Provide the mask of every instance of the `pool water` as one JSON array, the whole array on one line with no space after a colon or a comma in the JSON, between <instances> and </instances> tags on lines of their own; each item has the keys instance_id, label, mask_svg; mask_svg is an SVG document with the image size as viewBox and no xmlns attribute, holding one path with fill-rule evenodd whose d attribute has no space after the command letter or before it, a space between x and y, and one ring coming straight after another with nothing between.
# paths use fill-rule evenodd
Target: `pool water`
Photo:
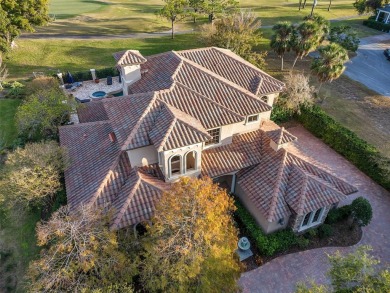
<instances>
[{"instance_id":1,"label":"pool water","mask_svg":"<svg viewBox=\"0 0 390 293\"><path fill-rule=\"evenodd\" d=\"M112 95L115 97L123 96L123 91L121 91Z\"/></svg>"},{"instance_id":2,"label":"pool water","mask_svg":"<svg viewBox=\"0 0 390 293\"><path fill-rule=\"evenodd\" d=\"M92 98L101 98L106 96L107 94L106 92L102 91L98 91L91 94Z\"/></svg>"}]
</instances>

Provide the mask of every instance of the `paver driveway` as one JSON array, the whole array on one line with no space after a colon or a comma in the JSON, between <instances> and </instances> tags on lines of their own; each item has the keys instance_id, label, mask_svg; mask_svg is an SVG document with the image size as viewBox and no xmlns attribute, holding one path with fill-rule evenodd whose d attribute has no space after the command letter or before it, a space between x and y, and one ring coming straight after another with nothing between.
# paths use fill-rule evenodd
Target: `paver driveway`
<instances>
[{"instance_id":1,"label":"paver driveway","mask_svg":"<svg viewBox=\"0 0 390 293\"><path fill-rule=\"evenodd\" d=\"M352 79L358 81L382 95L386 96L390 96L390 61L387 61L383 53L384 49L390 48L390 34L386 33L361 39L361 41L357 52L357 56L351 59L346 65L347 68L345 74Z\"/></svg>"},{"instance_id":2,"label":"paver driveway","mask_svg":"<svg viewBox=\"0 0 390 293\"><path fill-rule=\"evenodd\" d=\"M345 159L307 131L301 126L288 129L291 133L298 137L298 141L293 145L289 146L289 150L297 155L305 158L338 177L343 179L356 186L359 190L359 192L350 196L344 204L348 204L355 198L359 196L363 196L369 200L373 208L373 218L371 224L363 229L363 237L358 245L367 244L371 245L374 249L373 254L382 260L382 267L390 263L390 193L379 186ZM328 283L325 273L329 268L327 260L326 253L333 253L338 249L344 252L352 251L357 246L344 248L321 248L288 255L279 257L264 265L254 270L244 273L240 278L239 283L244 292L278 292L294 292L296 281L312 279L320 283Z\"/></svg>"}]
</instances>

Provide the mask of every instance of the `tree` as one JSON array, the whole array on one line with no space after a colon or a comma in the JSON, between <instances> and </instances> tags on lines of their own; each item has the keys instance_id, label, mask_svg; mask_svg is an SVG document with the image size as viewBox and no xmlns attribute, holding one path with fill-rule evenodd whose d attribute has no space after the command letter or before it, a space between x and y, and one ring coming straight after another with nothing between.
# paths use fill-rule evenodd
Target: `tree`
<instances>
[{"instance_id":1,"label":"tree","mask_svg":"<svg viewBox=\"0 0 390 293\"><path fill-rule=\"evenodd\" d=\"M244 12L235 13L228 16L215 22L214 26L208 25L203 26L203 29L201 35L201 41L208 46L215 46L225 48L231 50L253 64L261 68L265 66L265 53L256 51L256 48L260 43L262 39L262 35L259 29L260 27L260 21L249 11Z\"/></svg>"},{"instance_id":2,"label":"tree","mask_svg":"<svg viewBox=\"0 0 390 293\"><path fill-rule=\"evenodd\" d=\"M1 56L1 53L0 55L0 92L3 89L2 84L8 76L8 70L3 62L3 60Z\"/></svg>"},{"instance_id":3,"label":"tree","mask_svg":"<svg viewBox=\"0 0 390 293\"><path fill-rule=\"evenodd\" d=\"M29 267L28 276L30 281L29 288L31 292L97 292L101 290L118 287L129 288L132 282L132 278L136 272L136 260L129 261L127 254L120 250L115 231L110 231L108 227L110 218L108 214L104 214L101 210L88 206L81 206L77 209L64 206L54 213L49 221L38 223L36 229L38 246L44 247L38 260L33 261Z\"/></svg>"},{"instance_id":4,"label":"tree","mask_svg":"<svg viewBox=\"0 0 390 293\"><path fill-rule=\"evenodd\" d=\"M359 197L354 200L353 201L351 205L351 210L352 216L357 223L361 226L367 226L370 222L372 218L372 208L368 200L362 197Z\"/></svg>"},{"instance_id":5,"label":"tree","mask_svg":"<svg viewBox=\"0 0 390 293\"><path fill-rule=\"evenodd\" d=\"M9 154L5 163L5 168L3 178L4 185L1 184L0 192L11 204L21 201L25 201L29 203L40 204L45 201L52 202L54 194L62 188L60 183L61 173L66 169L67 165L66 153L54 140L48 142L32 143L28 144L23 148L18 148Z\"/></svg>"},{"instance_id":6,"label":"tree","mask_svg":"<svg viewBox=\"0 0 390 293\"><path fill-rule=\"evenodd\" d=\"M331 267L327 274L328 274L331 280L331 286L318 285L312 280L308 286L301 282L298 284L296 292L299 293L314 293L337 292L349 292L353 293L374 292L390 292L390 273L388 268L378 272L375 267L380 261L372 257L369 253L373 249L368 246L360 246L355 252L345 255L344 255L338 251L333 255L328 255L328 257Z\"/></svg>"},{"instance_id":7,"label":"tree","mask_svg":"<svg viewBox=\"0 0 390 293\"><path fill-rule=\"evenodd\" d=\"M293 69L299 57L301 59L306 56L318 46L320 41L321 35L321 31L317 23L311 20L306 20L295 28L293 32L293 35L291 49L295 52L296 56L292 67Z\"/></svg>"},{"instance_id":8,"label":"tree","mask_svg":"<svg viewBox=\"0 0 390 293\"><path fill-rule=\"evenodd\" d=\"M203 3L203 9L202 9L207 15L208 13L208 18L210 23L213 23L216 18L217 15L225 12L230 9L236 9L238 5L238 1L234 0L205 0Z\"/></svg>"},{"instance_id":9,"label":"tree","mask_svg":"<svg viewBox=\"0 0 390 293\"><path fill-rule=\"evenodd\" d=\"M354 7L357 11L359 15L360 15L366 12L367 7L366 6L366 0L356 0L353 4Z\"/></svg>"},{"instance_id":10,"label":"tree","mask_svg":"<svg viewBox=\"0 0 390 293\"><path fill-rule=\"evenodd\" d=\"M16 114L16 121L19 134L30 139L49 138L53 137L56 138L58 133L58 126L62 125L69 121L70 115L76 108L75 100L65 95L56 82L52 82L56 85L46 87L38 88L34 93L27 97L19 107Z\"/></svg>"},{"instance_id":11,"label":"tree","mask_svg":"<svg viewBox=\"0 0 390 293\"><path fill-rule=\"evenodd\" d=\"M232 214L235 209L233 200L223 189L212 183L212 179L181 178L179 182L175 183L170 191L165 193L157 204L151 225L147 227L147 233L143 242L145 253L141 273L141 278L145 288L152 292L237 292L236 281L239 275L238 263L234 256L234 252L237 246L237 231L233 223Z\"/></svg>"},{"instance_id":12,"label":"tree","mask_svg":"<svg viewBox=\"0 0 390 293\"><path fill-rule=\"evenodd\" d=\"M317 44L321 44L329 34L330 32L330 23L328 20L321 16L317 14L315 14L307 16L303 19L306 21L311 21L315 22L318 26L319 31L318 40L319 43Z\"/></svg>"},{"instance_id":13,"label":"tree","mask_svg":"<svg viewBox=\"0 0 390 293\"><path fill-rule=\"evenodd\" d=\"M204 1L206 0L189 0L189 6L194 10L193 15L193 20L194 24L196 22L196 18L199 12L201 12L204 5Z\"/></svg>"},{"instance_id":14,"label":"tree","mask_svg":"<svg viewBox=\"0 0 390 293\"><path fill-rule=\"evenodd\" d=\"M171 22L171 37L173 40L174 36L174 24L181 21L182 20L186 17L187 17L187 12L185 8L188 5L187 0L162 0L166 3L162 9L156 12L157 15L161 17L165 18Z\"/></svg>"},{"instance_id":15,"label":"tree","mask_svg":"<svg viewBox=\"0 0 390 293\"><path fill-rule=\"evenodd\" d=\"M271 38L270 46L273 50L281 59L281 70L283 70L283 61L284 55L285 53L290 51L292 42L294 28L293 27L290 22L280 22L274 26L273 27L274 33Z\"/></svg>"},{"instance_id":16,"label":"tree","mask_svg":"<svg viewBox=\"0 0 390 293\"><path fill-rule=\"evenodd\" d=\"M294 113L299 113L302 106L308 105L312 105L314 102L314 95L315 89L309 83L309 78L300 73L296 74L291 73L286 77L285 84L285 90L281 96L277 99L277 105L289 112Z\"/></svg>"},{"instance_id":17,"label":"tree","mask_svg":"<svg viewBox=\"0 0 390 293\"><path fill-rule=\"evenodd\" d=\"M349 51L356 52L358 48L360 41L357 35L357 32L354 30L349 26L345 25L341 25L341 26L332 27L329 34L328 39L331 42L336 43L340 45L345 49Z\"/></svg>"},{"instance_id":18,"label":"tree","mask_svg":"<svg viewBox=\"0 0 390 293\"><path fill-rule=\"evenodd\" d=\"M336 79L342 74L345 69L344 63L348 60L348 56L347 52L344 48L339 45L335 43L328 44L330 45L320 47L318 50L320 56L314 59L311 64L311 68L312 72L316 75L320 84L319 91L323 82L330 82L335 79Z\"/></svg>"},{"instance_id":19,"label":"tree","mask_svg":"<svg viewBox=\"0 0 390 293\"><path fill-rule=\"evenodd\" d=\"M0 1L0 52L8 52L12 42L24 31L33 32L35 26L40 26L44 25L49 21L48 10L48 0L9 0L5 1Z\"/></svg>"}]
</instances>

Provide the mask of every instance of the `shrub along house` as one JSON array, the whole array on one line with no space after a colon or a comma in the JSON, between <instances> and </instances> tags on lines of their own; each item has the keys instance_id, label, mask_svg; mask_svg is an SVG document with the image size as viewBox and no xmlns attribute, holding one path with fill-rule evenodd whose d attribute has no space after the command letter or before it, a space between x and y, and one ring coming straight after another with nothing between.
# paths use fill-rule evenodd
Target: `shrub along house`
<instances>
[{"instance_id":1,"label":"shrub along house","mask_svg":"<svg viewBox=\"0 0 390 293\"><path fill-rule=\"evenodd\" d=\"M113 230L135 225L149 219L153 213L155 204L172 183L182 176L202 177L209 176L238 196L266 233L290 226L298 232L322 223L331 207L356 190L354 187L288 152L286 146L297 139L292 134L269 120L274 100L283 89L285 85L228 50L217 48L205 48L187 51L171 52L145 57L137 51L125 51L114 54L127 95L87 103L78 110L78 124L60 127L60 143L69 150L71 165L65 174L68 203L73 208L83 203L114 207Z\"/></svg>"}]
</instances>

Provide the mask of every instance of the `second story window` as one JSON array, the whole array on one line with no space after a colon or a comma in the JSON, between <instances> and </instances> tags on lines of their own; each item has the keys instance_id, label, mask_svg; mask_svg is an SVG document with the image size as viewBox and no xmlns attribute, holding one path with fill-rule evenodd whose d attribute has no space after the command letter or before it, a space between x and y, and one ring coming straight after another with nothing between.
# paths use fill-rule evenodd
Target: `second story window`
<instances>
[{"instance_id":1,"label":"second story window","mask_svg":"<svg viewBox=\"0 0 390 293\"><path fill-rule=\"evenodd\" d=\"M255 115L251 115L247 117L247 123L253 123L258 121L259 119L259 115L257 114Z\"/></svg>"},{"instance_id":2,"label":"second story window","mask_svg":"<svg viewBox=\"0 0 390 293\"><path fill-rule=\"evenodd\" d=\"M214 129L208 130L209 135L212 136L212 139L211 139L206 142L205 143L206 146L210 145L217 144L220 142L220 128L218 128Z\"/></svg>"}]
</instances>

